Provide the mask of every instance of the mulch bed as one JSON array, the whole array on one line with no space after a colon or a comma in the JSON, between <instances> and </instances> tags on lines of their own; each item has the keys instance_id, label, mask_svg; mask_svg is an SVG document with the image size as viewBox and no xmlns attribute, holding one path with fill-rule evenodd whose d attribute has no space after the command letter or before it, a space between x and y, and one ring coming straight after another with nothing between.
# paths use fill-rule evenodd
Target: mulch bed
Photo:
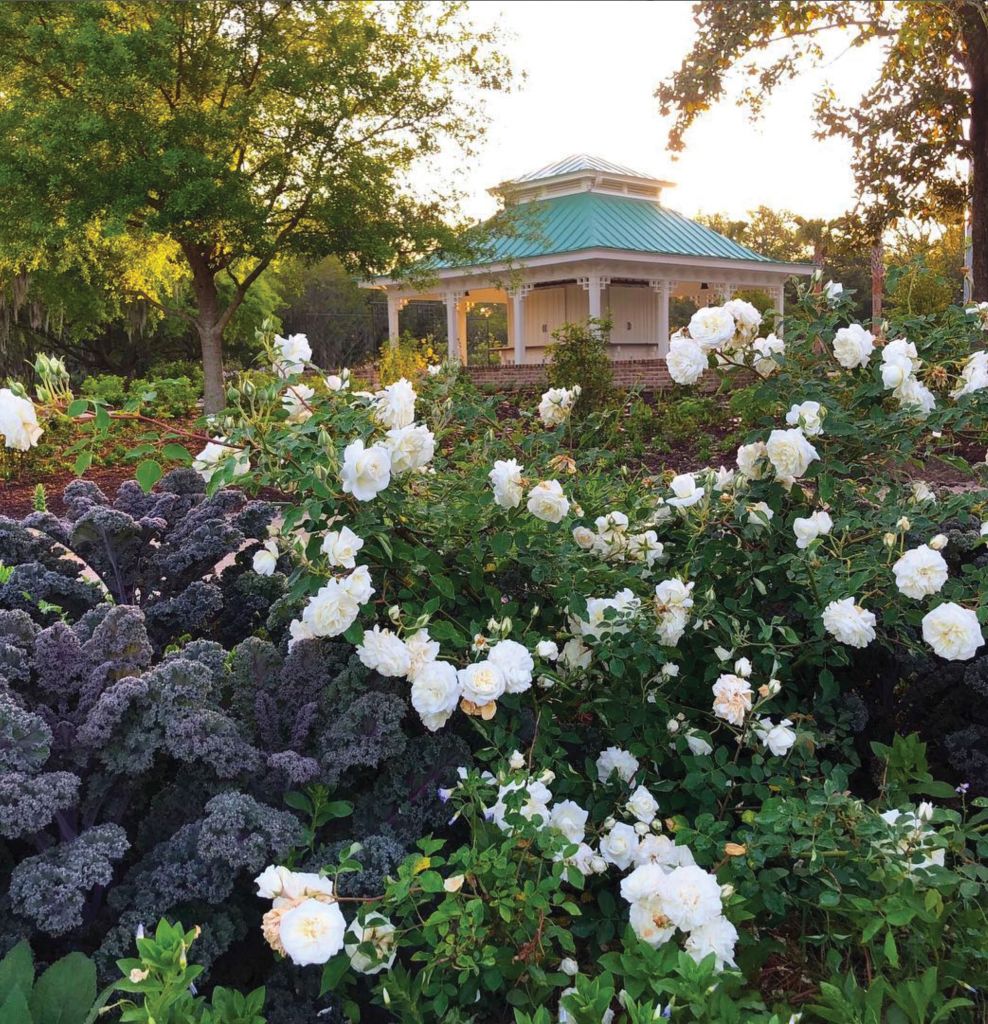
<instances>
[{"instance_id":1,"label":"mulch bed","mask_svg":"<svg viewBox=\"0 0 988 1024\"><path fill-rule=\"evenodd\" d=\"M48 510L59 517L66 509L61 495L65 487L77 477L71 469L66 470L36 478L26 475L24 479L9 481L0 481L0 515L15 518L23 517L33 511L34 490L38 482L45 485ZM126 463L121 465L93 469L86 473L84 478L98 485L112 499L120 484L134 477L134 463Z\"/></svg>"}]
</instances>

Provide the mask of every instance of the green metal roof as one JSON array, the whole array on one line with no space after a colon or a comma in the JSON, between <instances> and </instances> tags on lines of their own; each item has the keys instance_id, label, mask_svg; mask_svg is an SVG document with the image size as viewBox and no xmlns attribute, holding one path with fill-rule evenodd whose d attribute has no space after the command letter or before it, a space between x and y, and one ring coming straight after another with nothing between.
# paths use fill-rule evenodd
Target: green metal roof
<instances>
[{"instance_id":1,"label":"green metal roof","mask_svg":"<svg viewBox=\"0 0 988 1024\"><path fill-rule=\"evenodd\" d=\"M513 179L511 183L520 184L583 171L591 171L616 174L648 180L650 176L604 159L587 154L575 154Z\"/></svg>"},{"instance_id":2,"label":"green metal roof","mask_svg":"<svg viewBox=\"0 0 988 1024\"><path fill-rule=\"evenodd\" d=\"M476 265L510 262L529 258L598 249L764 262L774 262L656 202L589 191L525 203L509 210L518 217L517 233L495 235L485 242L483 258ZM438 262L431 264L438 269L453 269L457 264Z\"/></svg>"}]
</instances>

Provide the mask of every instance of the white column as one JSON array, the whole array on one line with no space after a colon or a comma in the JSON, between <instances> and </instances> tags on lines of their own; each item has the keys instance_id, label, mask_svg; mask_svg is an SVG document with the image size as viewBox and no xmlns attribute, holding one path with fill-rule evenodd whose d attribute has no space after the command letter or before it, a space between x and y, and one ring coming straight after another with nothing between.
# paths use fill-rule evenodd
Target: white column
<instances>
[{"instance_id":1,"label":"white column","mask_svg":"<svg viewBox=\"0 0 988 1024\"><path fill-rule=\"evenodd\" d=\"M672 286L672 281L659 279L649 281L650 287L657 293L658 307L658 328L657 353L660 357L666 354L669 348L670 334L669 308Z\"/></svg>"},{"instance_id":2,"label":"white column","mask_svg":"<svg viewBox=\"0 0 988 1024\"><path fill-rule=\"evenodd\" d=\"M399 296L393 293L389 292L387 296L388 332L389 344L393 347L397 346L400 337L399 324L399 312L402 304Z\"/></svg>"},{"instance_id":3,"label":"white column","mask_svg":"<svg viewBox=\"0 0 988 1024\"><path fill-rule=\"evenodd\" d=\"M610 284L610 279L595 273L587 276L579 278L579 283L588 293L588 317L600 319L602 312L602 290Z\"/></svg>"},{"instance_id":4,"label":"white column","mask_svg":"<svg viewBox=\"0 0 988 1024\"><path fill-rule=\"evenodd\" d=\"M448 291L444 293L447 316L447 359L452 364L458 364L460 360L459 327L458 305L464 296L464 291Z\"/></svg>"},{"instance_id":5,"label":"white column","mask_svg":"<svg viewBox=\"0 0 988 1024\"><path fill-rule=\"evenodd\" d=\"M511 313L512 338L514 350L514 365L521 365L525 360L524 306L524 298L532 289L533 285L521 285L508 290L512 305Z\"/></svg>"},{"instance_id":6,"label":"white column","mask_svg":"<svg viewBox=\"0 0 988 1024\"><path fill-rule=\"evenodd\" d=\"M724 283L720 288L721 302L727 302L734 296L735 286L729 283Z\"/></svg>"},{"instance_id":7,"label":"white column","mask_svg":"<svg viewBox=\"0 0 988 1024\"><path fill-rule=\"evenodd\" d=\"M468 361L468 344L467 317L468 309L470 304L464 300L458 305L457 322L457 334L459 346L460 358L463 365L467 365Z\"/></svg>"},{"instance_id":8,"label":"white column","mask_svg":"<svg viewBox=\"0 0 988 1024\"><path fill-rule=\"evenodd\" d=\"M773 290L773 304L776 313L775 324L775 331L777 335L781 336L783 328L782 325L782 319L784 312L784 283L775 286Z\"/></svg>"}]
</instances>

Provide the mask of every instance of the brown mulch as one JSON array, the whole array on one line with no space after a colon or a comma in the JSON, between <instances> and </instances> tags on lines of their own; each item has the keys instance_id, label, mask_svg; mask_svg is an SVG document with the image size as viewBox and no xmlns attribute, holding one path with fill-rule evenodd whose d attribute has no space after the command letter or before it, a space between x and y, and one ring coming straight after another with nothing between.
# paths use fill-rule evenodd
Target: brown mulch
<instances>
[{"instance_id":1,"label":"brown mulch","mask_svg":"<svg viewBox=\"0 0 988 1024\"><path fill-rule=\"evenodd\" d=\"M57 515L63 515L65 508L62 493L65 487L77 477L71 468L32 479L29 475L24 479L9 481L0 480L0 515L15 518L23 517L33 511L34 490L38 482L45 485L48 510ZM84 475L86 479L96 484L110 497L114 496L120 484L134 477L134 463L92 469Z\"/></svg>"}]
</instances>

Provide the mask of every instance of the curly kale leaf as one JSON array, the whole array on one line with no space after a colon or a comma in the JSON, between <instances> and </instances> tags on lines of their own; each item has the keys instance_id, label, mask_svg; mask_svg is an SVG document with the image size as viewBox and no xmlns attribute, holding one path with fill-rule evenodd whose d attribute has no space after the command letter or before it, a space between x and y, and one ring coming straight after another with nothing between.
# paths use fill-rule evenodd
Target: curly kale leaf
<instances>
[{"instance_id":1,"label":"curly kale leaf","mask_svg":"<svg viewBox=\"0 0 988 1024\"><path fill-rule=\"evenodd\" d=\"M55 772L32 775L17 771L0 773L0 835L10 839L36 832L48 826L58 811L66 809L75 805L81 780L76 775L66 772Z\"/></svg>"}]
</instances>

